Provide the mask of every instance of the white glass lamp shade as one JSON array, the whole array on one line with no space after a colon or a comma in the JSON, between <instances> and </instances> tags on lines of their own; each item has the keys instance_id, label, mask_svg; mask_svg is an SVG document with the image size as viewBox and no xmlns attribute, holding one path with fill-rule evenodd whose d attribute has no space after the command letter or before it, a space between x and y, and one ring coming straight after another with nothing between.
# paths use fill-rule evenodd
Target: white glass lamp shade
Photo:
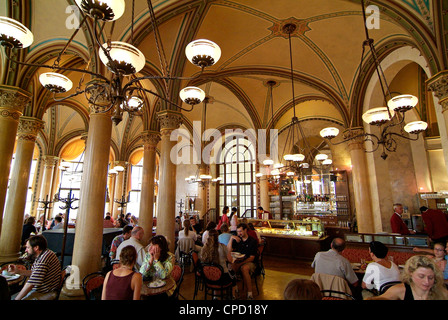
<instances>
[{"instance_id":1,"label":"white glass lamp shade","mask_svg":"<svg viewBox=\"0 0 448 320\"><path fill-rule=\"evenodd\" d=\"M205 92L201 89L200 88L191 86L192 87L187 87L181 90L179 94L180 98L186 103L190 105L194 105L198 104L204 100L206 95L205 96Z\"/></svg>"},{"instance_id":2,"label":"white glass lamp shade","mask_svg":"<svg viewBox=\"0 0 448 320\"><path fill-rule=\"evenodd\" d=\"M116 166L112 169L115 169L117 172L121 172L125 170L126 169L122 166Z\"/></svg>"},{"instance_id":3,"label":"white glass lamp shade","mask_svg":"<svg viewBox=\"0 0 448 320\"><path fill-rule=\"evenodd\" d=\"M257 172L255 176L258 178L262 177L263 175L263 173L259 172L258 174Z\"/></svg>"},{"instance_id":4,"label":"white glass lamp shade","mask_svg":"<svg viewBox=\"0 0 448 320\"><path fill-rule=\"evenodd\" d=\"M203 39L199 39L191 42L186 46L185 52L187 59L192 63L202 68L210 66L216 63L220 59L221 55L221 50L219 46L215 43L209 40Z\"/></svg>"},{"instance_id":5,"label":"white glass lamp shade","mask_svg":"<svg viewBox=\"0 0 448 320\"><path fill-rule=\"evenodd\" d=\"M328 127L326 128L325 128L320 131L320 135L324 138L329 139L335 138L339 133L339 129L338 129L334 127Z\"/></svg>"},{"instance_id":6,"label":"white glass lamp shade","mask_svg":"<svg viewBox=\"0 0 448 320\"><path fill-rule=\"evenodd\" d=\"M305 155L301 154L293 154L293 161L298 162L300 162L304 160L305 159Z\"/></svg>"},{"instance_id":7,"label":"white glass lamp shade","mask_svg":"<svg viewBox=\"0 0 448 320\"><path fill-rule=\"evenodd\" d=\"M428 125L426 122L422 121L415 121L408 123L404 128L404 129L406 132L414 134L418 134L426 130Z\"/></svg>"},{"instance_id":8,"label":"white glass lamp shade","mask_svg":"<svg viewBox=\"0 0 448 320\"><path fill-rule=\"evenodd\" d=\"M9 47L22 49L30 46L33 42L34 38L32 33L29 29L19 22L13 19L6 17L1 16L0 19L0 44Z\"/></svg>"},{"instance_id":9,"label":"white glass lamp shade","mask_svg":"<svg viewBox=\"0 0 448 320\"><path fill-rule=\"evenodd\" d=\"M111 21L119 19L123 14L125 10L125 0L75 0L76 4L87 14L95 18L106 21Z\"/></svg>"},{"instance_id":10,"label":"white glass lamp shade","mask_svg":"<svg viewBox=\"0 0 448 320\"><path fill-rule=\"evenodd\" d=\"M271 171L271 175L275 176L280 175L280 171L277 169L275 169Z\"/></svg>"},{"instance_id":11,"label":"white glass lamp shade","mask_svg":"<svg viewBox=\"0 0 448 320\"><path fill-rule=\"evenodd\" d=\"M401 111L407 111L413 108L417 105L418 101L418 98L412 95L407 94L405 95L400 95L393 98L388 101L388 107L396 112Z\"/></svg>"},{"instance_id":12,"label":"white glass lamp shade","mask_svg":"<svg viewBox=\"0 0 448 320\"><path fill-rule=\"evenodd\" d=\"M301 164L302 168L306 168L304 169L309 168L309 164L307 163L303 163Z\"/></svg>"},{"instance_id":13,"label":"white glass lamp shade","mask_svg":"<svg viewBox=\"0 0 448 320\"><path fill-rule=\"evenodd\" d=\"M275 163L273 167L276 169L284 168L282 167L285 166L281 163Z\"/></svg>"},{"instance_id":14,"label":"white glass lamp shade","mask_svg":"<svg viewBox=\"0 0 448 320\"><path fill-rule=\"evenodd\" d=\"M127 102L127 106L130 110L137 111L141 109L144 103L144 102L141 98L136 96L132 96Z\"/></svg>"},{"instance_id":15,"label":"white glass lamp shade","mask_svg":"<svg viewBox=\"0 0 448 320\"><path fill-rule=\"evenodd\" d=\"M290 171L285 174L288 176L294 176L294 172Z\"/></svg>"},{"instance_id":16,"label":"white glass lamp shade","mask_svg":"<svg viewBox=\"0 0 448 320\"><path fill-rule=\"evenodd\" d=\"M328 155L324 154L317 154L315 157L316 160L321 161L326 160L328 157Z\"/></svg>"},{"instance_id":17,"label":"white glass lamp shade","mask_svg":"<svg viewBox=\"0 0 448 320\"><path fill-rule=\"evenodd\" d=\"M146 61L144 55L140 50L133 46L125 42L113 41L109 49L107 43L103 44L104 48L109 51L109 55L112 61L110 62L104 51L101 47L99 53L100 58L104 65L106 65L112 72L121 74L126 76L131 75L137 73L142 70L145 65Z\"/></svg>"},{"instance_id":18,"label":"white glass lamp shade","mask_svg":"<svg viewBox=\"0 0 448 320\"><path fill-rule=\"evenodd\" d=\"M322 161L322 164L325 165L331 165L332 164L332 160L330 159L326 159Z\"/></svg>"},{"instance_id":19,"label":"white glass lamp shade","mask_svg":"<svg viewBox=\"0 0 448 320\"><path fill-rule=\"evenodd\" d=\"M263 165L268 166L273 165L274 163L274 161L270 159L266 159L263 161Z\"/></svg>"},{"instance_id":20,"label":"white glass lamp shade","mask_svg":"<svg viewBox=\"0 0 448 320\"><path fill-rule=\"evenodd\" d=\"M198 177L201 179L208 180L212 179L212 176L210 175L203 174Z\"/></svg>"},{"instance_id":21,"label":"white glass lamp shade","mask_svg":"<svg viewBox=\"0 0 448 320\"><path fill-rule=\"evenodd\" d=\"M110 169L109 172L109 174L118 174L118 171L114 169Z\"/></svg>"},{"instance_id":22,"label":"white glass lamp shade","mask_svg":"<svg viewBox=\"0 0 448 320\"><path fill-rule=\"evenodd\" d=\"M51 73L44 73L39 76L39 80L42 85L47 89L52 92L59 93L67 92L68 91L72 88L73 84L71 80L62 74L49 72Z\"/></svg>"},{"instance_id":23,"label":"white glass lamp shade","mask_svg":"<svg viewBox=\"0 0 448 320\"><path fill-rule=\"evenodd\" d=\"M294 155L290 154L287 154L283 156L284 160L289 161L293 161L294 159Z\"/></svg>"},{"instance_id":24,"label":"white glass lamp shade","mask_svg":"<svg viewBox=\"0 0 448 320\"><path fill-rule=\"evenodd\" d=\"M394 111L390 109L391 117L389 117L389 115L387 107L377 107L379 108L374 108L369 110L362 115L362 120L371 125L380 125L385 123L391 120L391 119L394 115Z\"/></svg>"}]
</instances>

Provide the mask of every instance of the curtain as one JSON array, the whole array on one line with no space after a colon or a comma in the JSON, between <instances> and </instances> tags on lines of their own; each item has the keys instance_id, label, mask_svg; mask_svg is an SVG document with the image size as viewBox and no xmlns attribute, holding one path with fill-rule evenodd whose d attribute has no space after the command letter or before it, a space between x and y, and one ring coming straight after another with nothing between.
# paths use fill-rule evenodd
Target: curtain
<instances>
[{"instance_id":1,"label":"curtain","mask_svg":"<svg viewBox=\"0 0 448 320\"><path fill-rule=\"evenodd\" d=\"M79 140L75 140L69 143L63 147L60 154L60 158L66 161L70 161L75 159L79 157L83 152L85 148L85 141L80 139Z\"/></svg>"}]
</instances>

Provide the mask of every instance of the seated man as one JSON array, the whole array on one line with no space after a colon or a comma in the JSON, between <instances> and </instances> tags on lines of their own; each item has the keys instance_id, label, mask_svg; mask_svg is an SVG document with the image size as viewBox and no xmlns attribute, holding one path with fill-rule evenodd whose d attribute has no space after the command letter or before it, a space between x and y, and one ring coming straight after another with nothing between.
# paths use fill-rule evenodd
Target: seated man
<instances>
[{"instance_id":1,"label":"seated man","mask_svg":"<svg viewBox=\"0 0 448 320\"><path fill-rule=\"evenodd\" d=\"M134 226L131 232L131 235L129 239L123 241L118 247L116 251L116 257L119 257L122 249L127 246L130 245L134 247L136 249L137 253L137 260L134 266L136 270L139 270L145 258L146 254L145 246L142 242L142 241L144 237L144 230L143 228L139 226Z\"/></svg>"},{"instance_id":2,"label":"seated man","mask_svg":"<svg viewBox=\"0 0 448 320\"><path fill-rule=\"evenodd\" d=\"M345 240L339 238L335 238L331 243L331 249L327 251L317 253L311 266L315 269L315 273L328 274L340 277L346 280L351 287L354 288L358 286L358 278L352 267L350 263L346 258L341 255L342 252L345 248ZM352 290L352 291L360 293L360 290Z\"/></svg>"},{"instance_id":3,"label":"seated man","mask_svg":"<svg viewBox=\"0 0 448 320\"><path fill-rule=\"evenodd\" d=\"M124 226L122 230L122 234L115 237L114 238L111 244L110 253L109 251L109 256L111 260L118 260L119 258L116 254L116 252L119 246L123 241L127 240L131 237L131 233L133 228L132 226L128 225Z\"/></svg>"},{"instance_id":4,"label":"seated man","mask_svg":"<svg viewBox=\"0 0 448 320\"><path fill-rule=\"evenodd\" d=\"M230 269L236 272L240 271L242 275L245 286L247 289L247 300L253 300L251 274L255 271L257 260L257 241L248 235L248 225L244 223L240 223L237 227L237 236L232 236L228 244L228 260L234 262L230 264ZM234 261L231 254L233 252L238 252L245 255L243 258ZM233 294L235 298L238 294L238 287L235 285Z\"/></svg>"},{"instance_id":5,"label":"seated man","mask_svg":"<svg viewBox=\"0 0 448 320\"><path fill-rule=\"evenodd\" d=\"M28 280L19 293L15 296L15 300L53 300L56 296L61 280L61 265L55 253L47 248L47 240L41 235L40 235L30 237L26 243L26 251L28 255L35 257L31 270L23 270L17 269L14 265L10 265L8 269L9 272L29 277Z\"/></svg>"}]
</instances>

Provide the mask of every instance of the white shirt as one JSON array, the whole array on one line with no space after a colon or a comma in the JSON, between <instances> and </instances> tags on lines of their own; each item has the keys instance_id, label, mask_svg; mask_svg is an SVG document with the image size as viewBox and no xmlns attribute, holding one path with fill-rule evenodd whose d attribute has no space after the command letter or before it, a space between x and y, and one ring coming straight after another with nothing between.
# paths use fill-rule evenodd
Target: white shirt
<instances>
[{"instance_id":1,"label":"white shirt","mask_svg":"<svg viewBox=\"0 0 448 320\"><path fill-rule=\"evenodd\" d=\"M182 231L179 231L178 237L179 239L184 238L192 238L195 242L197 239L197 235L195 231L189 230L188 235L189 236L186 236L184 230L180 230Z\"/></svg>"},{"instance_id":2,"label":"white shirt","mask_svg":"<svg viewBox=\"0 0 448 320\"><path fill-rule=\"evenodd\" d=\"M131 245L132 246L136 249L137 253L137 258L135 267L138 271L139 270L144 261L146 255L146 251L144 246L143 246L136 238L132 237L122 242L117 249L116 254L116 258L119 259L121 251L124 247Z\"/></svg>"},{"instance_id":3,"label":"white shirt","mask_svg":"<svg viewBox=\"0 0 448 320\"><path fill-rule=\"evenodd\" d=\"M379 290L381 286L385 283L393 281L401 281L400 271L397 265L391 262L391 267L387 268L380 264L376 262L372 262L367 265L367 267L362 281L366 283L366 287L369 289L375 288L375 289Z\"/></svg>"}]
</instances>

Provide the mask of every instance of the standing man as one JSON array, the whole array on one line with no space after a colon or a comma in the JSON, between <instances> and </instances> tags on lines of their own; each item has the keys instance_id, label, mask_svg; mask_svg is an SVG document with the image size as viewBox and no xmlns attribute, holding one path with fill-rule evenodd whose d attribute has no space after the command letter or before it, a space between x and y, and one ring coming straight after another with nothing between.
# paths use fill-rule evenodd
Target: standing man
<instances>
[{"instance_id":1,"label":"standing man","mask_svg":"<svg viewBox=\"0 0 448 320\"><path fill-rule=\"evenodd\" d=\"M251 274L255 271L257 260L257 242L254 238L249 236L247 232L248 230L248 225L244 223L240 223L237 227L237 236L232 236L227 246L228 248L228 261L232 261L230 267L233 272L241 272L245 286L247 289L247 300L253 300L252 287ZM242 258L234 260L231 254L233 252L238 252L245 255ZM236 285L233 289L234 298L238 296L238 288Z\"/></svg>"},{"instance_id":2,"label":"standing man","mask_svg":"<svg viewBox=\"0 0 448 320\"><path fill-rule=\"evenodd\" d=\"M432 241L436 243L439 242L446 243L448 240L448 221L447 217L441 210L429 209L423 205L420 209L421 213L425 226L425 230Z\"/></svg>"},{"instance_id":3,"label":"standing man","mask_svg":"<svg viewBox=\"0 0 448 320\"><path fill-rule=\"evenodd\" d=\"M15 300L52 300L56 298L58 288L61 282L61 265L55 253L47 248L47 240L41 235L40 235L30 237L26 243L26 253L36 260L33 263L31 270L23 270L17 269L15 265L10 265L8 269L9 272L29 277L28 281L25 284L20 292L15 296Z\"/></svg>"},{"instance_id":4,"label":"standing man","mask_svg":"<svg viewBox=\"0 0 448 320\"><path fill-rule=\"evenodd\" d=\"M392 229L392 233L397 233L403 235L415 234L415 230L409 230L402 218L403 208L402 204L398 203L397 203L393 205L394 210L394 214L392 216L390 220L391 227Z\"/></svg>"}]
</instances>

